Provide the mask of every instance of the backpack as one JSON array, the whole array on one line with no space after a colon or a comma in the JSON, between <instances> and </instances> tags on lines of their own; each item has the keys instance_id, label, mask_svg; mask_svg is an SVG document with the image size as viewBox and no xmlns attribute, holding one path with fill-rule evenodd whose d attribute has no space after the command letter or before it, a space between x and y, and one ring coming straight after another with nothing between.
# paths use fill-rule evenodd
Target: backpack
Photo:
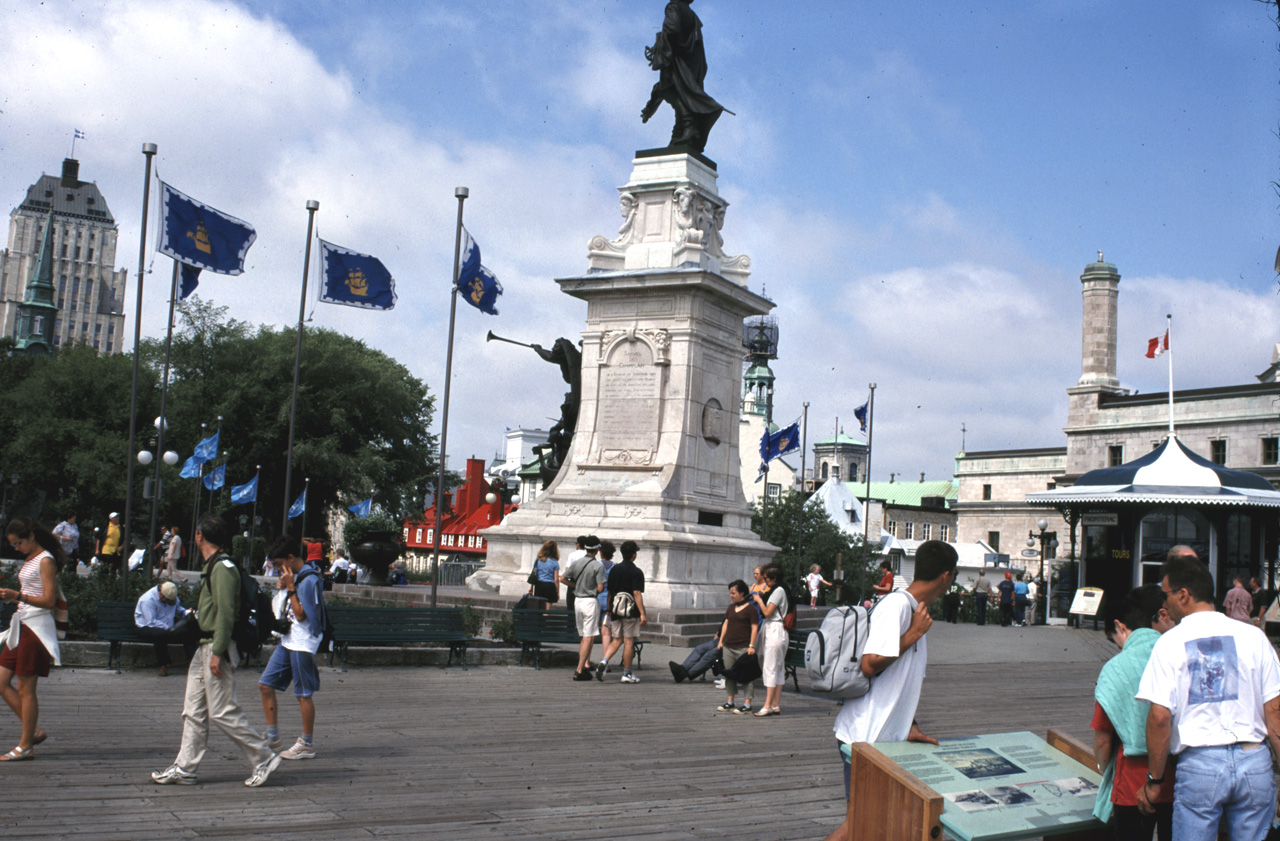
<instances>
[{"instance_id":1,"label":"backpack","mask_svg":"<svg viewBox=\"0 0 1280 841\"><path fill-rule=\"evenodd\" d=\"M788 609L783 618L783 624L785 629L789 632L794 631L796 627L797 613L797 602L791 590L784 584L780 584L788 601Z\"/></svg>"},{"instance_id":2,"label":"backpack","mask_svg":"<svg viewBox=\"0 0 1280 841\"><path fill-rule=\"evenodd\" d=\"M224 554L214 563L223 563L237 572L240 582L238 606L231 636L241 658L256 655L276 627L271 598L261 590L256 580L243 568L233 562ZM212 565L201 576L201 587L210 587Z\"/></svg>"},{"instance_id":3,"label":"backpack","mask_svg":"<svg viewBox=\"0 0 1280 841\"><path fill-rule=\"evenodd\" d=\"M610 604L610 611L613 617L621 619L627 619L638 618L640 614L639 609L631 592L623 591L614 595Z\"/></svg>"},{"instance_id":4,"label":"backpack","mask_svg":"<svg viewBox=\"0 0 1280 841\"><path fill-rule=\"evenodd\" d=\"M809 635L805 648L805 663L810 686L814 691L842 699L858 698L869 691L871 679L862 672L860 663L869 635L871 610L860 606L846 606L830 610L824 618L819 629Z\"/></svg>"}]
</instances>

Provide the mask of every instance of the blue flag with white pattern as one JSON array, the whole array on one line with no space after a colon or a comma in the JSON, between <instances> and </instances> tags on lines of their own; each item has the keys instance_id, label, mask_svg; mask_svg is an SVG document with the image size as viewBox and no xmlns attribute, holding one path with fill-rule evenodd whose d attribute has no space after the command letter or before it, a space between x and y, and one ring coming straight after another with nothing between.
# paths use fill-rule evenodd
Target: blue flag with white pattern
<instances>
[{"instance_id":1,"label":"blue flag with white pattern","mask_svg":"<svg viewBox=\"0 0 1280 841\"><path fill-rule=\"evenodd\" d=\"M186 460L180 472L181 478L198 478L201 470L201 466L205 461L194 454Z\"/></svg>"},{"instance_id":2,"label":"blue flag with white pattern","mask_svg":"<svg viewBox=\"0 0 1280 841\"><path fill-rule=\"evenodd\" d=\"M219 442L220 430L212 435L200 441L194 449L193 458L197 458L202 462L213 460L217 455Z\"/></svg>"},{"instance_id":3,"label":"blue flag with white pattern","mask_svg":"<svg viewBox=\"0 0 1280 841\"><path fill-rule=\"evenodd\" d=\"M372 501L372 497L348 507L348 510L353 513L356 517L361 518L368 517L371 511Z\"/></svg>"},{"instance_id":4,"label":"blue flag with white pattern","mask_svg":"<svg viewBox=\"0 0 1280 841\"><path fill-rule=\"evenodd\" d=\"M239 486L233 486L231 489L231 501L236 504L256 502L257 489L258 483L258 476L255 476L251 481Z\"/></svg>"},{"instance_id":5,"label":"blue flag with white pattern","mask_svg":"<svg viewBox=\"0 0 1280 841\"><path fill-rule=\"evenodd\" d=\"M226 465L221 465L212 470L210 474L204 477L203 483L207 490L216 490L222 488L225 483L225 477Z\"/></svg>"},{"instance_id":6,"label":"blue flag with white pattern","mask_svg":"<svg viewBox=\"0 0 1280 841\"><path fill-rule=\"evenodd\" d=\"M190 266L222 274L238 275L243 273L245 257L256 236L254 228L246 222L217 210L184 194L161 182L161 232L158 251Z\"/></svg>"},{"instance_id":7,"label":"blue flag with white pattern","mask_svg":"<svg viewBox=\"0 0 1280 841\"><path fill-rule=\"evenodd\" d=\"M305 509L307 492L305 488L304 490L294 502L289 509L287 515L287 519L293 519L302 515Z\"/></svg>"},{"instance_id":8,"label":"blue flag with white pattern","mask_svg":"<svg viewBox=\"0 0 1280 841\"><path fill-rule=\"evenodd\" d=\"M502 294L503 290L495 275L481 263L480 247L463 227L463 242L462 259L456 283L457 288L464 300L481 311L493 315L498 315L496 300Z\"/></svg>"},{"instance_id":9,"label":"blue flag with white pattern","mask_svg":"<svg viewBox=\"0 0 1280 841\"><path fill-rule=\"evenodd\" d=\"M397 299L394 279L381 261L370 255L358 253L320 239L321 283L320 301L369 309L388 310L393 309Z\"/></svg>"}]
</instances>

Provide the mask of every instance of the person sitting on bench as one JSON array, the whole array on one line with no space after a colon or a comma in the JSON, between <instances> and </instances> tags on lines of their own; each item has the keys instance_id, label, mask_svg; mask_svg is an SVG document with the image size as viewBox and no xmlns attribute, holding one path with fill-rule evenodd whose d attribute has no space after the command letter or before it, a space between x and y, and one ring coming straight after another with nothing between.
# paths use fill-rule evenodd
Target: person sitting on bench
<instances>
[{"instance_id":1,"label":"person sitting on bench","mask_svg":"<svg viewBox=\"0 0 1280 841\"><path fill-rule=\"evenodd\" d=\"M140 636L153 642L159 676L167 676L170 663L168 648L169 643L183 643L189 660L196 648L186 625L193 614L179 604L177 586L171 581L165 581L147 591L139 598L135 610L135 622Z\"/></svg>"}]
</instances>

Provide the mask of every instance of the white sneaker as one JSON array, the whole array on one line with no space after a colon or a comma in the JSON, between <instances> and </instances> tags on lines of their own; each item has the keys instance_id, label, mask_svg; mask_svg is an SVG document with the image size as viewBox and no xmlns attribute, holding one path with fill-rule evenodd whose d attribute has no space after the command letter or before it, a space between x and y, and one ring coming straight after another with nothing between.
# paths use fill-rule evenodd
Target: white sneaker
<instances>
[{"instance_id":1,"label":"white sneaker","mask_svg":"<svg viewBox=\"0 0 1280 841\"><path fill-rule=\"evenodd\" d=\"M723 690L725 687L725 678L718 678L715 682L715 688Z\"/></svg>"},{"instance_id":2,"label":"white sneaker","mask_svg":"<svg viewBox=\"0 0 1280 841\"><path fill-rule=\"evenodd\" d=\"M258 765L254 770L252 775L246 780L244 784L249 787L257 787L265 783L270 775L280 764L282 760L281 756L273 753L271 758Z\"/></svg>"},{"instance_id":3,"label":"white sneaker","mask_svg":"<svg viewBox=\"0 0 1280 841\"><path fill-rule=\"evenodd\" d=\"M306 744L300 737L294 745L280 754L280 758L284 760L299 760L315 758L317 754L313 746Z\"/></svg>"},{"instance_id":4,"label":"white sneaker","mask_svg":"<svg viewBox=\"0 0 1280 841\"><path fill-rule=\"evenodd\" d=\"M165 785L173 784L180 785L195 785L197 782L197 774L186 772L175 764L164 770L152 772L151 777L156 784Z\"/></svg>"},{"instance_id":5,"label":"white sneaker","mask_svg":"<svg viewBox=\"0 0 1280 841\"><path fill-rule=\"evenodd\" d=\"M630 672L626 672L621 677L621 682L624 683L634 684L640 682L640 679Z\"/></svg>"}]
</instances>

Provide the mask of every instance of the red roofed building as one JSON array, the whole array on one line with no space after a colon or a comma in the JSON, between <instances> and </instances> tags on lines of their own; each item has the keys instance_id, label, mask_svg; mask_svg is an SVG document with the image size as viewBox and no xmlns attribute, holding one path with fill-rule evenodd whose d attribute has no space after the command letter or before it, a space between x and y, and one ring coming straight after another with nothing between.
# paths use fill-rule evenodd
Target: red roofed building
<instances>
[{"instance_id":1,"label":"red roofed building","mask_svg":"<svg viewBox=\"0 0 1280 841\"><path fill-rule=\"evenodd\" d=\"M487 551L487 542L479 532L496 524L519 506L503 503L500 491L495 491L485 476L485 461L473 458L467 460L465 480L457 490L445 497L451 504L446 504L441 522L442 532L440 547L442 562L450 556L459 554L474 560L482 560ZM429 561L433 550L436 509L433 505L424 511L422 517L406 521L403 527L403 538L411 565L417 569ZM484 501L492 491L497 498L491 503Z\"/></svg>"}]
</instances>

